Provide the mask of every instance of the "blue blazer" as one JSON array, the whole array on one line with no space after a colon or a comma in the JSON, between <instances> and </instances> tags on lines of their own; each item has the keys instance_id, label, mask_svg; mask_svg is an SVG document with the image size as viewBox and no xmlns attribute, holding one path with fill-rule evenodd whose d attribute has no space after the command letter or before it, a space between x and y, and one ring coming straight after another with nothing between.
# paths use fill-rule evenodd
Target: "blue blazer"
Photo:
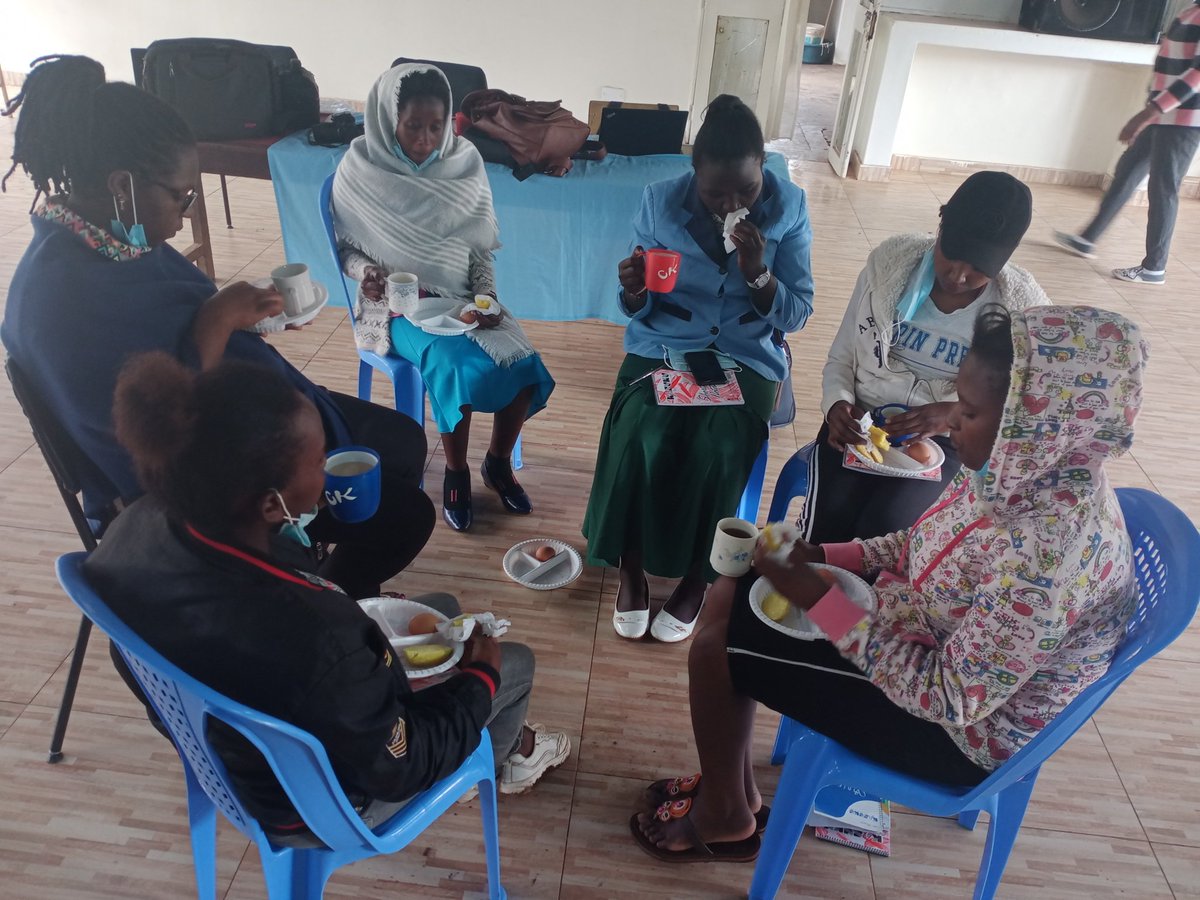
<instances>
[{"instance_id":1,"label":"blue blazer","mask_svg":"<svg viewBox=\"0 0 1200 900\"><path fill-rule=\"evenodd\" d=\"M663 358L664 346L681 352L715 347L770 380L781 381L788 375L783 350L771 339L776 329L787 334L802 328L812 310L813 286L810 263L811 233L804 191L764 168L762 192L748 218L762 230L766 244L764 262L777 279L776 297L766 316L759 313L751 303L751 293L732 253L719 265L702 247L700 241L712 235L710 217L696 198L693 173L647 186L634 225L636 245L674 249L682 255L676 287L668 294L650 293L644 308L632 314L620 295L620 307L631 318L623 344L628 353L650 358Z\"/></svg>"}]
</instances>

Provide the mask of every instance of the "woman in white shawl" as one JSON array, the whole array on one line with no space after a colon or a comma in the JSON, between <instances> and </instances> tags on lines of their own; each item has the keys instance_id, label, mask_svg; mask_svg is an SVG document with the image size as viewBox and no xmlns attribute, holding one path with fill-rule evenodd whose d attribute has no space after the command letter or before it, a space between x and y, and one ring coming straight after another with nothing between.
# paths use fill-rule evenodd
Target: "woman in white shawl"
<instances>
[{"instance_id":1,"label":"woman in white shawl","mask_svg":"<svg viewBox=\"0 0 1200 900\"><path fill-rule=\"evenodd\" d=\"M442 517L456 531L466 531L472 525L471 480L466 457L472 411L495 413L490 445L481 470L485 485L497 491L507 512L528 515L533 506L512 472L510 456L524 421L544 407L555 383L517 321L496 303L492 252L499 246L497 226L483 162L473 144L453 134L450 86L441 70L426 64L409 64L392 67L377 80L368 97L363 136L356 139L339 165L333 188L334 221L345 273L361 283L356 302L356 338L360 347L404 357L420 368L446 455ZM461 300L459 311L477 319L478 327L463 334L434 335L409 322L428 296ZM389 315L386 293L387 276L400 271L418 276L421 296ZM492 297L491 316L473 313L475 295Z\"/></svg>"}]
</instances>

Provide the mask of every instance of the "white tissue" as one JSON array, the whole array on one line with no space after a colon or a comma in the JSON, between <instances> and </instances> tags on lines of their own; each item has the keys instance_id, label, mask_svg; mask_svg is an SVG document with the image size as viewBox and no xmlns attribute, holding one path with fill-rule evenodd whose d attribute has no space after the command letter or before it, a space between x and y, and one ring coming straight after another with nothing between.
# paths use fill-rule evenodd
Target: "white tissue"
<instances>
[{"instance_id":1,"label":"white tissue","mask_svg":"<svg viewBox=\"0 0 1200 900\"><path fill-rule=\"evenodd\" d=\"M499 619L492 612L461 615L447 622L438 623L437 632L448 640L461 643L466 641L474 631L477 626L484 637L502 637L507 631L511 623L506 619Z\"/></svg>"},{"instance_id":2,"label":"white tissue","mask_svg":"<svg viewBox=\"0 0 1200 900\"><path fill-rule=\"evenodd\" d=\"M737 223L748 216L749 212L747 208L743 207L726 215L723 228L724 246L727 253L733 252L736 248L730 237L730 235Z\"/></svg>"}]
</instances>

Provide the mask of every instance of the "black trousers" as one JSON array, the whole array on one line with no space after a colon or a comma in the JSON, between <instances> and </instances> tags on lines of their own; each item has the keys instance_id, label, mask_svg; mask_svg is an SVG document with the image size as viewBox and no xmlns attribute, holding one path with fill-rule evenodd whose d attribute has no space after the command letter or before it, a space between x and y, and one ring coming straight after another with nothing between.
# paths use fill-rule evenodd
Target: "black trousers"
<instances>
[{"instance_id":1,"label":"black trousers","mask_svg":"<svg viewBox=\"0 0 1200 900\"><path fill-rule=\"evenodd\" d=\"M941 469L941 481L881 476L847 469L843 465L843 453L828 445L828 424L823 424L816 439L817 445L809 470L809 488L799 526L805 539L812 543L837 543L885 535L910 527L922 513L930 507L961 466L958 456L946 438L938 436L933 439L944 451L946 460Z\"/></svg>"},{"instance_id":2,"label":"black trousers","mask_svg":"<svg viewBox=\"0 0 1200 900\"><path fill-rule=\"evenodd\" d=\"M435 506L420 486L427 457L427 442L423 429L409 417L394 410L346 395L331 392L332 397L346 418L354 443L374 449L381 457L381 499L379 509L371 519L353 524L338 522L325 507L306 530L313 540L337 545L321 566L318 574L339 586L356 599L378 596L381 584L403 570L417 555L431 536L435 522Z\"/></svg>"},{"instance_id":3,"label":"black trousers","mask_svg":"<svg viewBox=\"0 0 1200 900\"><path fill-rule=\"evenodd\" d=\"M919 718L896 705L845 658L828 640L801 640L777 631L761 622L750 607L749 590L756 578L753 573L740 579L727 633L728 662L735 689L865 757L899 772L943 784L973 787L991 774L970 761L940 724Z\"/></svg>"},{"instance_id":4,"label":"black trousers","mask_svg":"<svg viewBox=\"0 0 1200 900\"><path fill-rule=\"evenodd\" d=\"M1118 161L1111 185L1102 200L1096 215L1080 236L1091 243L1098 240L1144 178L1148 176L1147 196L1149 206L1146 240L1146 254L1142 262L1144 268L1153 272L1165 271L1178 208L1180 187L1200 142L1200 127L1168 125L1152 125L1143 130Z\"/></svg>"}]
</instances>

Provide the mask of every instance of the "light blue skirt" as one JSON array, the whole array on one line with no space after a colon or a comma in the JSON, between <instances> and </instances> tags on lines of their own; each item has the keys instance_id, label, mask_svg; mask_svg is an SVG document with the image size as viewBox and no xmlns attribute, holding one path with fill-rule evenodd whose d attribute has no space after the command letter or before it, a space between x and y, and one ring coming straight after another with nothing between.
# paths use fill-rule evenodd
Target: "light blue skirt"
<instances>
[{"instance_id":1,"label":"light blue skirt","mask_svg":"<svg viewBox=\"0 0 1200 900\"><path fill-rule=\"evenodd\" d=\"M451 433L463 418L462 407L469 407L472 411L494 413L508 406L522 389L533 386L528 416L532 416L544 408L556 384L538 354L534 354L506 367L498 366L475 342L465 335L444 336L432 335L411 324L405 317L391 318L390 329L393 352L417 366L425 384L433 417L440 433Z\"/></svg>"}]
</instances>

